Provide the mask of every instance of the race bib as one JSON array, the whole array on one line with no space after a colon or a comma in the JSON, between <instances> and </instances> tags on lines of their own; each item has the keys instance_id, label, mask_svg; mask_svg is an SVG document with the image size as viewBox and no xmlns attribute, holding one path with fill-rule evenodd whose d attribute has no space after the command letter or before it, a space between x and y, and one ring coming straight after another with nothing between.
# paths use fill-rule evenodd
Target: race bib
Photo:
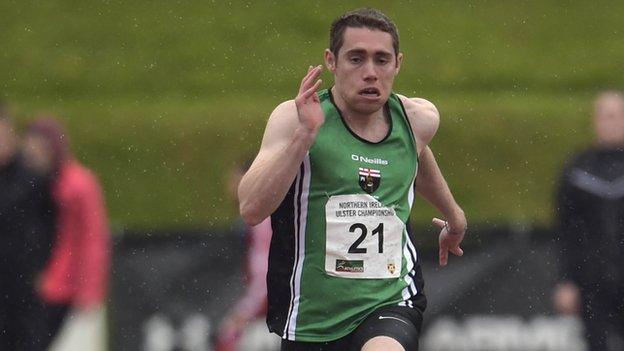
<instances>
[{"instance_id":1,"label":"race bib","mask_svg":"<svg viewBox=\"0 0 624 351\"><path fill-rule=\"evenodd\" d=\"M402 239L405 227L404 223L396 216L394 209L384 206L372 196L365 194L339 195L330 197L326 205L326 246L325 269L327 274L344 278L379 279L396 278L400 275L402 255Z\"/></svg>"}]
</instances>

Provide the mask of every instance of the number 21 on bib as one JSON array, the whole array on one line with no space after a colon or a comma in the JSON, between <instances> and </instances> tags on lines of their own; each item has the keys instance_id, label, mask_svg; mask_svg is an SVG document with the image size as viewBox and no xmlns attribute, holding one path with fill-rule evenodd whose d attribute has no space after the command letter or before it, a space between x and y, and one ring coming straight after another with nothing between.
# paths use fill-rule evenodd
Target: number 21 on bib
<instances>
[{"instance_id":1,"label":"number 21 on bib","mask_svg":"<svg viewBox=\"0 0 624 351\"><path fill-rule=\"evenodd\" d=\"M392 208L386 207L370 195L364 194L338 195L330 197L326 205L326 246L325 269L327 274L343 278L376 279L398 278L400 274L402 255L402 239L405 227L404 223L398 218Z\"/></svg>"}]
</instances>

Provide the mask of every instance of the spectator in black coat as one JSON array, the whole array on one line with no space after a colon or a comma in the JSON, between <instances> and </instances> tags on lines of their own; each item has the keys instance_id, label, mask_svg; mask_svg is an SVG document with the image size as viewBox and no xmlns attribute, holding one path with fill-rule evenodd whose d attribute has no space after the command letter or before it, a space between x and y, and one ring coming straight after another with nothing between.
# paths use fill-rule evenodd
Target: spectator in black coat
<instances>
[{"instance_id":1,"label":"spectator in black coat","mask_svg":"<svg viewBox=\"0 0 624 351\"><path fill-rule=\"evenodd\" d=\"M554 299L556 309L563 314L581 313L584 321L590 350L624 350L624 96L619 92L605 92L597 97L593 121L596 135L595 145L575 155L564 169L560 183L557 200L557 208L562 259L562 282L555 291Z\"/></svg>"},{"instance_id":2,"label":"spectator in black coat","mask_svg":"<svg viewBox=\"0 0 624 351\"><path fill-rule=\"evenodd\" d=\"M37 275L41 270L50 252L51 241L54 233L54 221L52 204L45 180L29 171L20 155L18 142L10 120L0 109L0 350L42 350L39 342L42 325L40 319L42 308L41 303L35 294L34 286Z\"/></svg>"}]
</instances>

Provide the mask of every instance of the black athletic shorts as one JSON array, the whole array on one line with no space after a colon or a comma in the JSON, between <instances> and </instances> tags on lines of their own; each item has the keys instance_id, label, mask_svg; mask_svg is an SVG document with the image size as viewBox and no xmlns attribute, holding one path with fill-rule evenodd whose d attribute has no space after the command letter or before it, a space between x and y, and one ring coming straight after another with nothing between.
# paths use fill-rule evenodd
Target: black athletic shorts
<instances>
[{"instance_id":1,"label":"black athletic shorts","mask_svg":"<svg viewBox=\"0 0 624 351\"><path fill-rule=\"evenodd\" d=\"M422 299L414 308L403 306L393 305L381 307L369 315L353 332L342 338L328 342L301 342L282 340L281 347L281 351L360 351L364 344L369 340L377 336L385 336L393 338L401 344L406 351L417 351L423 318L423 312L426 305L426 300L423 294L422 296L417 296L415 300Z\"/></svg>"}]
</instances>

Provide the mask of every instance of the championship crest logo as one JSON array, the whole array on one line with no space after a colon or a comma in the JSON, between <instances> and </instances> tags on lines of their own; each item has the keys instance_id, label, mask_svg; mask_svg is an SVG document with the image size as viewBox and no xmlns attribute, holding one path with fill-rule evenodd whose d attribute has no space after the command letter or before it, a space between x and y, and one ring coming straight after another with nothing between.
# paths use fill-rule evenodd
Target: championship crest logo
<instances>
[{"instance_id":1,"label":"championship crest logo","mask_svg":"<svg viewBox=\"0 0 624 351\"><path fill-rule=\"evenodd\" d=\"M394 274L394 273L396 269L395 264L393 263L388 263L387 266L387 268L390 274Z\"/></svg>"},{"instance_id":2,"label":"championship crest logo","mask_svg":"<svg viewBox=\"0 0 624 351\"><path fill-rule=\"evenodd\" d=\"M366 193L370 194L377 190L380 184L381 175L379 170L376 170L367 168L363 168L359 167L359 185Z\"/></svg>"}]
</instances>

